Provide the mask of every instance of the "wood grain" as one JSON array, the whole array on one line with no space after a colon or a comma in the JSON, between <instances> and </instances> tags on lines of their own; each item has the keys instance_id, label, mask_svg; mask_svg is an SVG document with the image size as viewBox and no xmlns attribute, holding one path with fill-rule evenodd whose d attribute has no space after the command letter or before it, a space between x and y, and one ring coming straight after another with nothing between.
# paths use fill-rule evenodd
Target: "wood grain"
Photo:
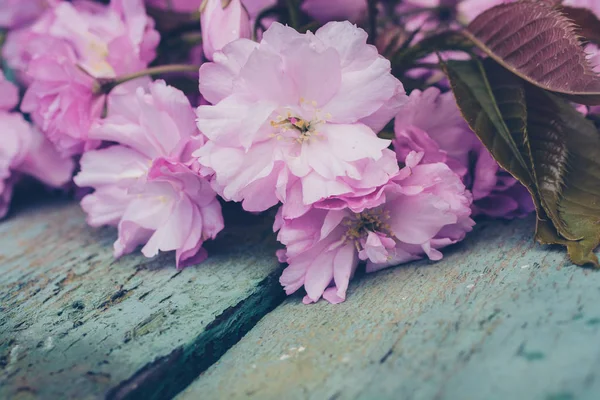
<instances>
[{"instance_id":1,"label":"wood grain","mask_svg":"<svg viewBox=\"0 0 600 400\"><path fill-rule=\"evenodd\" d=\"M205 399L401 399L485 400L506 399L551 400L600 399L600 274L570 265L563 251L539 246L532 241L534 219L507 222L482 222L464 243L448 251L444 260L438 263L420 262L363 277L351 285L348 300L337 307L323 302L310 306L302 305L299 297L290 298L264 319L180 396L178 400Z\"/></svg>"},{"instance_id":2,"label":"wood grain","mask_svg":"<svg viewBox=\"0 0 600 400\"><path fill-rule=\"evenodd\" d=\"M56 201L21 210L0 225L0 399L31 398L53 399L130 398L168 398L182 389L212 363L255 324L257 320L283 300L283 293L278 283L279 266L274 255L276 244L269 224L262 219L250 218L232 223L218 241L209 247L210 259L201 265L178 272L174 266L174 254L164 254L150 261L139 255L129 255L115 262L112 257L112 244L117 237L114 229L91 229L85 223L83 214L76 203Z\"/></svg>"}]
</instances>

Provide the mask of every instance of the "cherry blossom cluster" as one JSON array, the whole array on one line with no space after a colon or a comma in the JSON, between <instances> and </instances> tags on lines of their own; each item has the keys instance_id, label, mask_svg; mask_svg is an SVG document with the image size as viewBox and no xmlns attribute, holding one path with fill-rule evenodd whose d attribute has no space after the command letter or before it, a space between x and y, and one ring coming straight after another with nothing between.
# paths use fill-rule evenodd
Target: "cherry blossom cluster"
<instances>
[{"instance_id":1,"label":"cherry blossom cluster","mask_svg":"<svg viewBox=\"0 0 600 400\"><path fill-rule=\"evenodd\" d=\"M67 190L71 181L88 193L80 200L90 226L114 226L119 231L113 252L116 258L140 249L146 257L174 250L177 268L201 263L208 255L202 243L216 238L224 228L222 205L238 201L246 212L260 213L277 208L273 227L283 248L276 253L280 262L287 264L280 281L288 295L302 289L307 304L323 298L334 304L345 300L349 282L361 265L369 272L423 258L440 260L443 248L461 241L473 229L475 216L508 218L523 217L535 209L528 191L498 165L465 122L439 71L416 67L396 74L385 55L401 32L414 43L442 24L459 25L502 0L413 0L376 2L380 15L397 15L380 23L382 30L375 41L366 31L368 0L296 0L297 9L289 10L289 3L276 0L72 0L0 0L0 27L3 31L2 57L5 74L0 74L0 218L7 214L14 185L28 175L48 186ZM600 13L597 1L564 1L591 8ZM404 81L423 81L426 85L406 92ZM599 48L589 45L590 56L600 60ZM449 53L443 57L460 58L465 54ZM298 15L309 24L297 27Z\"/></svg>"}]
</instances>

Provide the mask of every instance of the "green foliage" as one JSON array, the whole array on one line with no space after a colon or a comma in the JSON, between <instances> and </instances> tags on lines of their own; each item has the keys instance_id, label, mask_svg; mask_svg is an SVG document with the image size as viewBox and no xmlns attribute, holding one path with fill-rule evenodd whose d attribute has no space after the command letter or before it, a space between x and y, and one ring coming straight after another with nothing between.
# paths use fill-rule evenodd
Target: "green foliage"
<instances>
[{"instance_id":1,"label":"green foliage","mask_svg":"<svg viewBox=\"0 0 600 400\"><path fill-rule=\"evenodd\" d=\"M451 61L443 65L460 109L470 126L497 161L530 191L537 210L536 238L540 243L565 245L573 262L580 265L590 264L600 268L598 258L593 252L600 243L600 133L597 126L574 108L570 101L575 101L585 104L598 104L600 100L600 78L589 66L580 41L582 37L591 41L599 41L600 21L587 10L556 6L549 2L524 1L495 7L478 16L463 32L464 36L489 57L481 61L476 56L470 61ZM439 47L447 47L457 42L454 38L451 42ZM574 25L572 21L579 22L581 26Z\"/></svg>"},{"instance_id":2,"label":"green foliage","mask_svg":"<svg viewBox=\"0 0 600 400\"><path fill-rule=\"evenodd\" d=\"M537 238L541 243L566 245L573 261L578 264L590 263L598 266L598 260L593 251L600 241L600 135L593 123L573 108L569 102L549 92L536 87L520 79L490 59L482 63L476 60L464 62L448 62L445 67L459 106L467 122L501 165L510 172L529 189L534 199L538 212Z\"/></svg>"}]
</instances>

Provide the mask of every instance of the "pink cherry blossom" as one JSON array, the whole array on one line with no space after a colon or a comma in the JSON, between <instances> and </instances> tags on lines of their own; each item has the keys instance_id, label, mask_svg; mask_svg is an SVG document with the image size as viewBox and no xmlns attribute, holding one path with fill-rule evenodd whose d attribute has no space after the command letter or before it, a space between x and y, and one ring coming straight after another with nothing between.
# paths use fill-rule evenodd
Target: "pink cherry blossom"
<instances>
[{"instance_id":1,"label":"pink cherry blossom","mask_svg":"<svg viewBox=\"0 0 600 400\"><path fill-rule=\"evenodd\" d=\"M5 78L4 73L0 69L0 110L8 111L16 107L19 101L19 92L17 87L12 83Z\"/></svg>"},{"instance_id":2,"label":"pink cherry blossom","mask_svg":"<svg viewBox=\"0 0 600 400\"><path fill-rule=\"evenodd\" d=\"M394 148L400 160L404 159L411 151L424 152L424 163L444 162L458 174L473 194L473 215L483 214L495 217L511 218L523 216L533 211L533 203L527 190L499 166L468 126L462 117L451 92L441 94L437 88L429 88L423 92L416 90L411 93L408 104L401 109L395 120L396 139L394 141Z\"/></svg>"},{"instance_id":3,"label":"pink cherry blossom","mask_svg":"<svg viewBox=\"0 0 600 400\"><path fill-rule=\"evenodd\" d=\"M319 22L324 23L335 20L338 21L348 20L354 22L358 22L366 18L367 12L367 0L330 0L326 1L318 0L304 0L301 7L303 11L319 21Z\"/></svg>"},{"instance_id":4,"label":"pink cherry blossom","mask_svg":"<svg viewBox=\"0 0 600 400\"><path fill-rule=\"evenodd\" d=\"M420 164L423 153L411 152L405 160L406 165L380 192L378 204L357 213L349 209L328 209L313 208L301 217L289 220L278 214L275 229L279 230L278 239L287 248L278 252L279 260L289 264L279 280L289 295L304 286L306 292L305 303L317 302L322 296L334 304L345 300L347 287L360 261L365 261L369 272L421 258L426 255L433 261L443 258L439 249L462 240L475 223L469 218L471 198L458 176L442 163Z\"/></svg>"},{"instance_id":5,"label":"pink cherry blossom","mask_svg":"<svg viewBox=\"0 0 600 400\"><path fill-rule=\"evenodd\" d=\"M215 54L215 62L204 64L200 70L200 89L205 99L215 105L198 107L198 127L209 139L206 145L195 153L202 165L215 173L213 186L226 200L241 201L247 211L263 211L283 201L285 218L300 215L312 204L329 197L349 194L383 185L397 170L397 165L388 168L392 154L387 148L390 142L379 138L375 133L389 121L406 100L402 84L390 74L390 62L379 56L375 47L366 44L367 34L348 22L331 22L314 33L301 34L278 23L272 25L259 44L243 39L234 42Z\"/></svg>"},{"instance_id":6,"label":"pink cherry blossom","mask_svg":"<svg viewBox=\"0 0 600 400\"><path fill-rule=\"evenodd\" d=\"M0 28L11 29L18 28L33 21L42 14L45 10L54 5L58 4L59 0L0 0Z\"/></svg>"},{"instance_id":7,"label":"pink cherry blossom","mask_svg":"<svg viewBox=\"0 0 600 400\"><path fill-rule=\"evenodd\" d=\"M109 225L118 227L119 237L114 246L115 257L132 252L140 245L144 245L142 252L148 257L154 256L160 251L176 250L176 264L180 267L202 261L207 255L201 244L209 238L214 238L223 227L223 222L220 205L208 180L199 175L191 166L190 153L204 143L204 139L198 132L194 122L194 112L188 100L182 92L159 80L149 85L148 89L139 88L134 92L119 94L109 98L108 115L90 130L90 139L118 143L106 148L86 152L81 158L81 172L74 178L77 185L96 189L93 193L83 198L81 203L88 216L88 223L93 226Z\"/></svg>"},{"instance_id":8,"label":"pink cherry blossom","mask_svg":"<svg viewBox=\"0 0 600 400\"><path fill-rule=\"evenodd\" d=\"M33 80L25 94L21 107L23 112L30 113L33 120L36 124L65 156L81 153L86 150L96 147L100 142L88 140L87 135L93 121L100 117L105 97L93 95L94 79L79 69L76 65L76 57L65 47L62 56L58 51L51 56L38 57L29 63L28 74Z\"/></svg>"},{"instance_id":9,"label":"pink cherry blossom","mask_svg":"<svg viewBox=\"0 0 600 400\"><path fill-rule=\"evenodd\" d=\"M231 0L224 8L221 0L207 0L201 14L202 42L205 56L212 61L214 52L220 50L229 43L240 38L250 38L251 34L250 16L243 5L241 0Z\"/></svg>"},{"instance_id":10,"label":"pink cherry blossom","mask_svg":"<svg viewBox=\"0 0 600 400\"><path fill-rule=\"evenodd\" d=\"M21 175L30 175L51 187L60 187L64 185L70 180L74 167L73 161L69 159L62 159L43 135L26 121L21 114L9 111L18 104L18 91L16 87L6 80L2 72L0 70L0 93L2 93L0 105L0 218L4 217L8 210L12 193L12 188Z\"/></svg>"},{"instance_id":11,"label":"pink cherry blossom","mask_svg":"<svg viewBox=\"0 0 600 400\"><path fill-rule=\"evenodd\" d=\"M160 38L158 33L154 29L154 22L146 15L143 0L114 0L107 6L85 0L73 3L63 2L46 12L31 26L9 33L2 54L11 68L20 72L26 72L29 63L32 59L53 54L57 47L68 47L76 56L78 66L96 78L109 78L138 70L146 67L148 63L154 59L156 47Z\"/></svg>"},{"instance_id":12,"label":"pink cherry blossom","mask_svg":"<svg viewBox=\"0 0 600 400\"><path fill-rule=\"evenodd\" d=\"M7 62L29 86L22 105L23 111L30 113L36 124L60 150L65 155L77 154L94 147L99 143L88 140L88 131L92 124L101 114L104 98L92 92L96 84L95 78L111 78L143 69L154 58L159 36L153 28L153 21L146 16L142 0L113 0L109 6L83 1L73 3L63 2L43 14L34 24L23 29L9 33L3 52Z\"/></svg>"}]
</instances>

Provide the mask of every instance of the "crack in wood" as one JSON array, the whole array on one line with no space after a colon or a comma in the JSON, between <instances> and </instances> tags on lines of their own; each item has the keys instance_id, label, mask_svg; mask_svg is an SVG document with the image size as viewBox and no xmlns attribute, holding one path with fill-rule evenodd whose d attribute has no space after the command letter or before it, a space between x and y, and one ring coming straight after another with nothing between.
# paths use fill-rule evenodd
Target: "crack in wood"
<instances>
[{"instance_id":1,"label":"crack in wood","mask_svg":"<svg viewBox=\"0 0 600 400\"><path fill-rule=\"evenodd\" d=\"M177 348L168 355L157 359L144 367L131 377L109 391L106 398L108 400L149 399L172 398L188 386L193 380L217 361L228 350L233 346L264 316L282 303L286 295L277 281L282 271L278 270L271 274L256 286L254 293L236 305L227 309L214 319L191 344Z\"/></svg>"}]
</instances>

